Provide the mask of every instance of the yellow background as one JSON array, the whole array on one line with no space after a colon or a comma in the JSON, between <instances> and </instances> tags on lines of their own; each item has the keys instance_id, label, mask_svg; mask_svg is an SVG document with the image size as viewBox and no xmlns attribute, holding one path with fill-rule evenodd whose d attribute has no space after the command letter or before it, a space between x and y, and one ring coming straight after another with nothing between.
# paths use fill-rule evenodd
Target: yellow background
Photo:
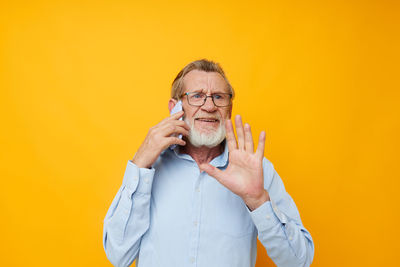
<instances>
[{"instance_id":1,"label":"yellow background","mask_svg":"<svg viewBox=\"0 0 400 267\"><path fill-rule=\"evenodd\" d=\"M397 266L399 245L399 149L399 6L398 1L170 1L2 1L0 5L0 41L1 187L0 197L1 213L0 266L110 266L102 246L103 218L121 183L127 160L131 159L150 128L168 115L167 105L172 80L181 68L192 60L207 58L221 63L236 91L233 114L240 114L252 127L255 138L262 129L267 133L265 156L272 161L298 207L304 225L311 232L316 248L313 266ZM257 267L273 266L259 242Z\"/></svg>"}]
</instances>

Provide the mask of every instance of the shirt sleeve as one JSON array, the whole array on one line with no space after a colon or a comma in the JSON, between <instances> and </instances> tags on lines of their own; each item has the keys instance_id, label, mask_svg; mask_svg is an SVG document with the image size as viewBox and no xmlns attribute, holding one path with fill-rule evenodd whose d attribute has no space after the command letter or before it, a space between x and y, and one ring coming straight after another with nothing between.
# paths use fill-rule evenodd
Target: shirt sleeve
<instances>
[{"instance_id":1,"label":"shirt sleeve","mask_svg":"<svg viewBox=\"0 0 400 267\"><path fill-rule=\"evenodd\" d=\"M265 188L269 194L271 200L264 203L259 207L252 211L248 210L258 231L258 238L265 248L269 256L278 267L291 267L310 266L314 256L314 246L312 238L310 234L302 224L298 210L292 198L285 190L284 185L280 177L274 168L271 162L264 158L263 164L264 170L264 180Z\"/></svg>"},{"instance_id":2,"label":"shirt sleeve","mask_svg":"<svg viewBox=\"0 0 400 267\"><path fill-rule=\"evenodd\" d=\"M145 234L149 227L150 217L150 202L151 190L155 171L154 168L149 169L137 167L133 162L129 160L124 175L122 184L112 202L104 219L103 238L103 244L107 257L114 266L130 266L137 256L139 251L141 237Z\"/></svg>"}]
</instances>

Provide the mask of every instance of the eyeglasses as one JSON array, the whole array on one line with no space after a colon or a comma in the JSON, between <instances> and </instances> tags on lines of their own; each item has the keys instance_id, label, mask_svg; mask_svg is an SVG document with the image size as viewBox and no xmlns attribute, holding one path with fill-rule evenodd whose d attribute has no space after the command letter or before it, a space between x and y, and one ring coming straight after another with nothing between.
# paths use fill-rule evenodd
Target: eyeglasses
<instances>
[{"instance_id":1,"label":"eyeglasses","mask_svg":"<svg viewBox=\"0 0 400 267\"><path fill-rule=\"evenodd\" d=\"M216 93L209 96L204 93L200 92L188 92L184 94L182 94L187 96L188 103L193 106L203 106L205 103L208 97L211 97L213 102L216 107L223 107L230 106L231 104L232 94L226 93Z\"/></svg>"}]
</instances>

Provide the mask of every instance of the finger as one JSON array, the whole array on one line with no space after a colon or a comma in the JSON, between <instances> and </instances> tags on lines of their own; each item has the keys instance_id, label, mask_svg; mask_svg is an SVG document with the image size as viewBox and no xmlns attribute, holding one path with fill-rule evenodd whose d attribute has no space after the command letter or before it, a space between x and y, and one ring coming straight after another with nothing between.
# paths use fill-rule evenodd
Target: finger
<instances>
[{"instance_id":1,"label":"finger","mask_svg":"<svg viewBox=\"0 0 400 267\"><path fill-rule=\"evenodd\" d=\"M226 137L228 145L228 151L232 151L235 149L237 149L237 145L233 129L232 121L229 119L230 120L226 120L225 125L226 133Z\"/></svg>"},{"instance_id":2,"label":"finger","mask_svg":"<svg viewBox=\"0 0 400 267\"><path fill-rule=\"evenodd\" d=\"M164 146L165 148L170 146L171 145L177 144L178 145L185 146L186 144L187 143L183 140L177 137L167 137L167 142L165 146Z\"/></svg>"},{"instance_id":3,"label":"finger","mask_svg":"<svg viewBox=\"0 0 400 267\"><path fill-rule=\"evenodd\" d=\"M242 122L241 117L240 115L236 115L235 120L235 124L237 136L238 142L238 147L239 149L244 150L245 145L244 140L244 133L243 126Z\"/></svg>"},{"instance_id":4,"label":"finger","mask_svg":"<svg viewBox=\"0 0 400 267\"><path fill-rule=\"evenodd\" d=\"M166 121L171 120L177 120L184 115L184 111L182 110L178 112L171 115L165 119Z\"/></svg>"},{"instance_id":5,"label":"finger","mask_svg":"<svg viewBox=\"0 0 400 267\"><path fill-rule=\"evenodd\" d=\"M186 129L186 128L172 124L169 124L164 126L160 129L161 135L165 137L169 136L172 134L182 134L186 136L190 135L189 134L189 130Z\"/></svg>"},{"instance_id":6,"label":"finger","mask_svg":"<svg viewBox=\"0 0 400 267\"><path fill-rule=\"evenodd\" d=\"M254 152L254 145L251 130L250 126L247 122L244 127L245 137L245 148L247 152L255 153Z\"/></svg>"},{"instance_id":7,"label":"finger","mask_svg":"<svg viewBox=\"0 0 400 267\"><path fill-rule=\"evenodd\" d=\"M166 118L165 118L159 122L156 126L162 126L171 122L172 121L176 121L180 119L184 114L184 111L180 111L178 112L173 114Z\"/></svg>"},{"instance_id":8,"label":"finger","mask_svg":"<svg viewBox=\"0 0 400 267\"><path fill-rule=\"evenodd\" d=\"M188 130L188 131L190 130L190 126L185 122L181 120L174 120L170 122L178 126L180 126Z\"/></svg>"},{"instance_id":9,"label":"finger","mask_svg":"<svg viewBox=\"0 0 400 267\"><path fill-rule=\"evenodd\" d=\"M211 176L215 178L219 181L223 178L223 171L222 171L215 167L210 164L206 163L200 164L200 169L204 171Z\"/></svg>"},{"instance_id":10,"label":"finger","mask_svg":"<svg viewBox=\"0 0 400 267\"><path fill-rule=\"evenodd\" d=\"M264 156L265 139L266 133L265 135L265 131L263 131L260 133L259 140L256 153L257 156L262 159Z\"/></svg>"}]
</instances>

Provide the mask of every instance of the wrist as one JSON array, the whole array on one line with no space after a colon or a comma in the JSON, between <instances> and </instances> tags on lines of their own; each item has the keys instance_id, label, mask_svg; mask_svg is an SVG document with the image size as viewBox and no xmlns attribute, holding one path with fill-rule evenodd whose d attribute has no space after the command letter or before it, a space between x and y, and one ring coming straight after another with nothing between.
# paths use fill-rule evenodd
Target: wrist
<instances>
[{"instance_id":1,"label":"wrist","mask_svg":"<svg viewBox=\"0 0 400 267\"><path fill-rule=\"evenodd\" d=\"M138 159L134 157L133 157L132 161L131 159L132 163L133 163L139 168L149 168L152 166L147 166L149 165L145 163L140 161L140 159Z\"/></svg>"},{"instance_id":2,"label":"wrist","mask_svg":"<svg viewBox=\"0 0 400 267\"><path fill-rule=\"evenodd\" d=\"M270 200L268 192L264 189L262 194L258 197L254 198L250 198L244 199L244 201L246 205L249 209L251 211L255 210L256 209L266 202Z\"/></svg>"}]
</instances>

